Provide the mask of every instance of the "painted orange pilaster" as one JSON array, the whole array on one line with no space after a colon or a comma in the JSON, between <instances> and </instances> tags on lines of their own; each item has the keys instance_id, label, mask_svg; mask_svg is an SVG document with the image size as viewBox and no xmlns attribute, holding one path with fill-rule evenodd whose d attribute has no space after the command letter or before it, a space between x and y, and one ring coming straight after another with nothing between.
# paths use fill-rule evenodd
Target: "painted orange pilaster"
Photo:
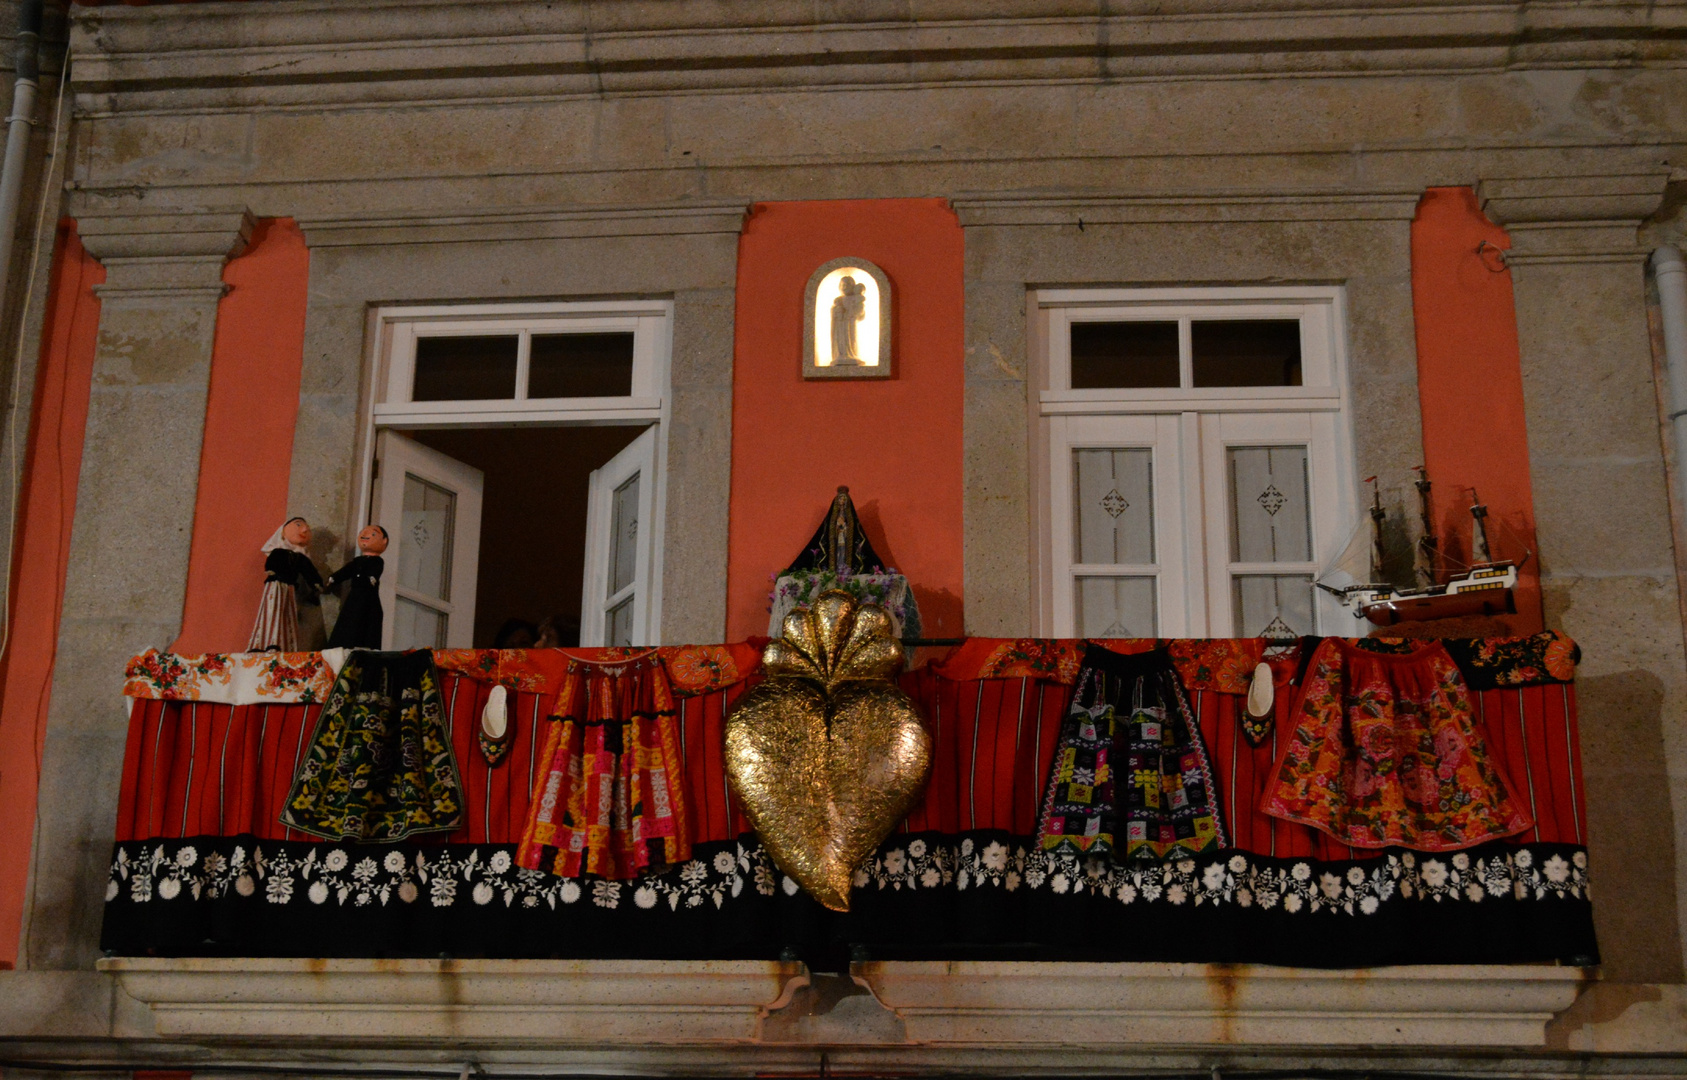
<instances>
[{"instance_id":1,"label":"painted orange pilaster","mask_svg":"<svg viewBox=\"0 0 1687 1080\"><path fill-rule=\"evenodd\" d=\"M1430 188L1420 201L1411 231L1412 283L1425 463L1433 482L1432 511L1445 551L1462 560L1469 561L1471 487L1489 507L1489 536L1496 555L1517 558L1537 548L1519 346L1511 274L1498 255L1511 244L1506 232L1486 219L1470 187ZM1537 560L1532 559L1521 570L1516 595L1518 613L1505 619L1512 633L1534 633L1544 626Z\"/></svg>"},{"instance_id":2,"label":"painted orange pilaster","mask_svg":"<svg viewBox=\"0 0 1687 1080\"><path fill-rule=\"evenodd\" d=\"M230 291L219 301L181 634L171 649L183 654L238 651L245 648L261 595L264 558L258 548L288 515L290 465L299 403L310 256L300 229L290 218L259 221L247 250L226 265L223 278Z\"/></svg>"},{"instance_id":3,"label":"painted orange pilaster","mask_svg":"<svg viewBox=\"0 0 1687 1080\"><path fill-rule=\"evenodd\" d=\"M105 271L82 247L73 221L65 220L58 231L18 502L5 652L0 664L0 967L15 967L29 875L38 786L97 341L100 306L93 287L105 281Z\"/></svg>"},{"instance_id":4,"label":"painted orange pilaster","mask_svg":"<svg viewBox=\"0 0 1687 1080\"><path fill-rule=\"evenodd\" d=\"M773 575L791 563L817 528L838 485L848 485L878 554L907 576L917 595L926 636L957 636L962 633L963 381L964 327L963 234L956 216L942 199L893 199L757 204L741 235L737 276L728 578L728 640L766 633ZM802 366L804 290L813 270L830 259L849 256L871 260L884 270L892 285L894 378L881 380L803 380Z\"/></svg>"}]
</instances>

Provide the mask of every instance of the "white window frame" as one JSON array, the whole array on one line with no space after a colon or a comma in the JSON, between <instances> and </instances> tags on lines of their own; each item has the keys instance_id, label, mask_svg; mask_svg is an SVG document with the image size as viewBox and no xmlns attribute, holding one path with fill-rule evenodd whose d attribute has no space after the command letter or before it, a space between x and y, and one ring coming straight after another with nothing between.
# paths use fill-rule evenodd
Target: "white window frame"
<instances>
[{"instance_id":1,"label":"white window frame","mask_svg":"<svg viewBox=\"0 0 1687 1080\"><path fill-rule=\"evenodd\" d=\"M384 612L382 648L393 648L400 598L445 616L447 623L446 648L472 647L484 481L479 471L409 439L394 430L383 430L377 435L378 449L388 484L374 483L370 523L381 526L389 535L387 558L392 561L392 572L383 574L378 588ZM404 538L402 519L407 474L450 493L454 501L448 600L412 591L399 584Z\"/></svg>"},{"instance_id":2,"label":"white window frame","mask_svg":"<svg viewBox=\"0 0 1687 1080\"><path fill-rule=\"evenodd\" d=\"M659 643L661 632L673 307L671 299L380 306L369 311L369 339L356 489L348 535L354 535L372 512L372 480L378 432L384 428L437 429L501 426L654 426L655 436L645 641ZM507 333L518 336L516 398L449 402L412 402L416 339L425 336L474 336ZM534 334L628 332L635 336L631 393L626 396L528 399L526 393L531 338Z\"/></svg>"},{"instance_id":3,"label":"white window frame","mask_svg":"<svg viewBox=\"0 0 1687 1080\"><path fill-rule=\"evenodd\" d=\"M641 478L637 510L640 525L653 514L653 486L654 460L654 432L648 429L607 463L591 474L588 496L585 556L586 573L582 599L580 645L595 648L610 644L606 639L606 618L611 610L630 597L633 601L632 641L649 641L650 606L646 601L652 585L635 572L633 580L617 592L610 593L614 492L635 475ZM641 567L650 565L653 528L638 527L635 542L635 563Z\"/></svg>"},{"instance_id":4,"label":"white window frame","mask_svg":"<svg viewBox=\"0 0 1687 1080\"><path fill-rule=\"evenodd\" d=\"M1074 578L1098 569L1074 564L1071 453L1083 447L1153 446L1159 636L1232 636L1231 575L1263 568L1229 562L1228 505L1224 450L1230 445L1308 444L1315 562L1327 561L1344 542L1358 511L1347 398L1346 296L1342 286L1271 287L1042 289L1031 293L1031 352L1038 391L1031 404L1033 430L1034 524L1039 556L1034 585L1035 631L1046 636L1076 637ZM1302 385L1293 387L1193 388L1189 329L1192 319L1299 319L1302 339ZM1141 389L1071 389L1070 335L1074 322L1178 321L1181 387ZM1318 633L1344 633L1352 618L1320 592L1314 607ZM1300 573L1303 567L1274 564L1273 573Z\"/></svg>"}]
</instances>

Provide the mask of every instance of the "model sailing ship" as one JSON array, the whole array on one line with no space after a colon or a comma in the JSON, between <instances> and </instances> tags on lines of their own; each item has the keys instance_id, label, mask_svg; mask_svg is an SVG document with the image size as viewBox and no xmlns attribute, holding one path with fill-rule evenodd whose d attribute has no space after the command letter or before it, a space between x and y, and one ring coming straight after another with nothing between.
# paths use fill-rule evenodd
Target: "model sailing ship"
<instances>
[{"instance_id":1,"label":"model sailing ship","mask_svg":"<svg viewBox=\"0 0 1687 1080\"><path fill-rule=\"evenodd\" d=\"M1437 581L1440 546L1434 528L1430 504L1431 483L1423 466L1415 467L1422 531L1414 562L1418 586L1404 589L1383 581L1382 523L1386 516L1374 476L1368 479L1373 489L1368 540L1362 527L1331 568L1357 578L1351 569L1364 557L1368 563L1368 574L1361 583L1339 588L1318 581L1319 587L1339 597L1354 614L1382 627L1405 621L1420 621L1467 616L1508 614L1516 612L1514 594L1520 562L1493 557L1486 526L1487 510L1472 491L1473 502L1470 508L1472 523L1471 564L1448 575L1444 582Z\"/></svg>"}]
</instances>

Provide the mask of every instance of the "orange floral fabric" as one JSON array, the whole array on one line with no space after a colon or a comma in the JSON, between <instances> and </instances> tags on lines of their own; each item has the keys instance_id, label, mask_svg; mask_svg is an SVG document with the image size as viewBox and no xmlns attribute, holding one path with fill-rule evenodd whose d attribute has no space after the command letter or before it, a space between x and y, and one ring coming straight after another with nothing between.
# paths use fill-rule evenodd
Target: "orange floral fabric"
<instances>
[{"instance_id":1,"label":"orange floral fabric","mask_svg":"<svg viewBox=\"0 0 1687 1080\"><path fill-rule=\"evenodd\" d=\"M960 681L993 678L1035 678L1069 685L1076 680L1083 650L1082 641L1063 639L1030 639L969 638L931 666L931 670L941 677Z\"/></svg>"},{"instance_id":2,"label":"orange floral fabric","mask_svg":"<svg viewBox=\"0 0 1687 1080\"><path fill-rule=\"evenodd\" d=\"M1327 639L1315 650L1298 698L1285 724L1292 732L1259 808L1263 814L1312 826L1351 846L1365 848L1396 846L1434 852L1458 850L1523 831L1533 824L1477 731L1468 688L1447 650L1437 641L1403 656L1368 652L1338 639Z\"/></svg>"},{"instance_id":3,"label":"orange floral fabric","mask_svg":"<svg viewBox=\"0 0 1687 1080\"><path fill-rule=\"evenodd\" d=\"M558 689L566 672L570 652L579 650L541 649L435 649L434 654L436 668L442 672L453 672L459 675L503 686L507 689L545 695Z\"/></svg>"},{"instance_id":4,"label":"orange floral fabric","mask_svg":"<svg viewBox=\"0 0 1687 1080\"><path fill-rule=\"evenodd\" d=\"M648 648L571 648L561 649L477 650L434 650L437 669L543 696L561 692L572 660L590 663L611 662L651 652ZM672 692L682 696L695 696L719 691L755 674L759 669L760 649L749 642L723 645L662 646L653 651L666 666Z\"/></svg>"},{"instance_id":5,"label":"orange floral fabric","mask_svg":"<svg viewBox=\"0 0 1687 1080\"><path fill-rule=\"evenodd\" d=\"M683 696L698 696L724 689L756 673L760 667L760 648L748 642L725 645L693 645L660 647L658 651L665 665L674 693Z\"/></svg>"},{"instance_id":6,"label":"orange floral fabric","mask_svg":"<svg viewBox=\"0 0 1687 1080\"><path fill-rule=\"evenodd\" d=\"M1034 678L1070 685L1076 681L1086 641L1082 639L1007 639L973 638L960 645L932 668L941 677L958 680ZM1180 639L1166 642L1174 664L1188 692L1207 690L1230 694L1246 694L1253 671L1266 649L1263 639ZM1151 651L1161 643L1155 639L1097 639L1095 643L1117 654L1132 655Z\"/></svg>"},{"instance_id":7,"label":"orange floral fabric","mask_svg":"<svg viewBox=\"0 0 1687 1080\"><path fill-rule=\"evenodd\" d=\"M1255 668L1261 662L1267 644L1263 638L1244 639L1177 639L1169 642L1168 650L1188 692L1209 691L1220 693L1246 695L1249 689Z\"/></svg>"}]
</instances>

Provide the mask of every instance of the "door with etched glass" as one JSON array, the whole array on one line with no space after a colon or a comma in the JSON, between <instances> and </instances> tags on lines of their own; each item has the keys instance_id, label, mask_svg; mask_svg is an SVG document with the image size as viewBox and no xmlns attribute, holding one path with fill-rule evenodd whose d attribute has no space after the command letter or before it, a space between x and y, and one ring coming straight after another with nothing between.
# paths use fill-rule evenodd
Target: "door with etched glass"
<instances>
[{"instance_id":1,"label":"door with etched glass","mask_svg":"<svg viewBox=\"0 0 1687 1080\"><path fill-rule=\"evenodd\" d=\"M1342 624L1312 583L1338 542L1339 516L1330 499L1320 499L1317 493L1337 490L1334 417L1316 414L1238 414L1201 417L1208 561L1209 625L1214 636L1289 638L1325 632Z\"/></svg>"},{"instance_id":2,"label":"door with etched glass","mask_svg":"<svg viewBox=\"0 0 1687 1080\"><path fill-rule=\"evenodd\" d=\"M586 558L583 587L581 639L582 646L626 646L650 644L651 570L654 524L656 429L652 426L590 477L588 499Z\"/></svg>"},{"instance_id":3,"label":"door with etched glass","mask_svg":"<svg viewBox=\"0 0 1687 1080\"><path fill-rule=\"evenodd\" d=\"M1183 544L1185 534L1182 469L1177 416L1065 417L1056 419L1050 466L1054 502L1050 519L1054 535L1053 613L1060 635L1105 638L1173 636L1188 633Z\"/></svg>"},{"instance_id":4,"label":"door with etched glass","mask_svg":"<svg viewBox=\"0 0 1687 1080\"><path fill-rule=\"evenodd\" d=\"M380 589L384 609L383 648L472 648L482 502L484 483L481 471L387 429L380 433L377 446L378 464L372 519L387 531L390 540Z\"/></svg>"}]
</instances>

